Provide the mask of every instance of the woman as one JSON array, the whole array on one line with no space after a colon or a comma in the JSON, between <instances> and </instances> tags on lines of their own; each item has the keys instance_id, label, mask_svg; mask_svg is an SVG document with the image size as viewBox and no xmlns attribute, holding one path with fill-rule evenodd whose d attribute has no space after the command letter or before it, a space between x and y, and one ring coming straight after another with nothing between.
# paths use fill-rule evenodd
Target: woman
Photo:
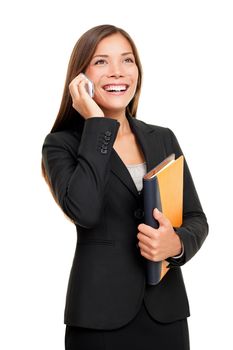
<instances>
[{"instance_id":1,"label":"woman","mask_svg":"<svg viewBox=\"0 0 233 350\"><path fill-rule=\"evenodd\" d=\"M177 158L182 152L175 136L170 129L151 125L136 119L136 114L141 87L142 73L141 65L135 44L125 31L109 24L95 27L84 33L75 46L70 60L61 107L54 125L44 142L42 167L44 176L55 199L64 212L76 225L77 233L77 245L70 275L66 299L65 316L66 331L65 342L66 350L83 349L148 349L189 349L189 337L187 321L189 314L189 306L180 266L186 263L198 251L207 235L208 225L186 163L184 173L183 225L175 231L167 218L159 210L154 210L154 216L159 222L160 226L157 230L143 223L143 199L142 178L144 174L170 154L175 153ZM150 286L145 283L145 275L144 264L146 258L153 261L168 260L170 269L158 285ZM88 78L94 83L94 98L87 92Z\"/></svg>"}]
</instances>

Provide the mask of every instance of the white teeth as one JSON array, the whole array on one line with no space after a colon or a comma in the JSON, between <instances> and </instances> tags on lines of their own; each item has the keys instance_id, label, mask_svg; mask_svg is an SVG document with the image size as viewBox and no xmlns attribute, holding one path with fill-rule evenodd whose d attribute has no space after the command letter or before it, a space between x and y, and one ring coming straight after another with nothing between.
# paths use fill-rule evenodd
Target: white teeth
<instances>
[{"instance_id":1,"label":"white teeth","mask_svg":"<svg viewBox=\"0 0 233 350\"><path fill-rule=\"evenodd\" d=\"M126 85L118 85L120 86L113 85L109 85L103 88L105 89L103 90L114 92L126 91L127 87Z\"/></svg>"}]
</instances>

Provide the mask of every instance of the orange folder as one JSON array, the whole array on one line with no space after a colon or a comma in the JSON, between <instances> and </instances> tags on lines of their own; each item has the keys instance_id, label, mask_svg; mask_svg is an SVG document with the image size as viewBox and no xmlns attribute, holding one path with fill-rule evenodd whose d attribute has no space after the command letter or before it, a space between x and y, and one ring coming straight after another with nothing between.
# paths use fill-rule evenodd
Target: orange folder
<instances>
[{"instance_id":1,"label":"orange folder","mask_svg":"<svg viewBox=\"0 0 233 350\"><path fill-rule=\"evenodd\" d=\"M179 227L182 225L183 209L183 179L184 157L182 156L175 160L175 154L172 154L161 163L151 170L143 177L145 222L145 223L158 229L158 224L153 216L153 209L157 208L164 213L164 214L170 221L173 227ZM157 284L162 279L169 269L167 267L169 263L165 260L161 262L153 262L148 259L147 266L147 282L150 284Z\"/></svg>"}]
</instances>

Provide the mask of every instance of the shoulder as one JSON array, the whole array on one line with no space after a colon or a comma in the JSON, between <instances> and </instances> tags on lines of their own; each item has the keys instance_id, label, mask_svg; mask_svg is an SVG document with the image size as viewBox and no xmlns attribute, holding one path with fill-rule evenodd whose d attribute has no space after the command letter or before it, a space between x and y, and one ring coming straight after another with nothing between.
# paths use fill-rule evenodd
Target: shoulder
<instances>
[{"instance_id":1,"label":"shoulder","mask_svg":"<svg viewBox=\"0 0 233 350\"><path fill-rule=\"evenodd\" d=\"M43 143L43 148L44 146L55 145L66 146L71 145L75 143L77 143L80 138L79 134L75 131L70 129L66 130L59 131L53 132L52 132L46 135L46 136Z\"/></svg>"},{"instance_id":2,"label":"shoulder","mask_svg":"<svg viewBox=\"0 0 233 350\"><path fill-rule=\"evenodd\" d=\"M156 125L148 123L139 119L135 119L134 124L137 128L141 130L147 135L150 137L154 138L157 142L159 141L163 146L168 154L169 154L174 152L177 156L181 154L182 152L176 136L174 132L169 128L164 126Z\"/></svg>"},{"instance_id":3,"label":"shoulder","mask_svg":"<svg viewBox=\"0 0 233 350\"><path fill-rule=\"evenodd\" d=\"M135 119L135 125L140 128L141 128L145 131L149 132L150 133L155 133L158 135L163 136L166 138L171 138L176 135L174 133L170 128L163 126L157 125L148 123L140 119L136 118Z\"/></svg>"},{"instance_id":4,"label":"shoulder","mask_svg":"<svg viewBox=\"0 0 233 350\"><path fill-rule=\"evenodd\" d=\"M48 154L52 152L59 152L68 153L73 156L76 157L78 149L80 142L81 136L78 132L68 129L70 130L66 130L54 132L47 134L44 140L42 147L42 154L44 155Z\"/></svg>"}]
</instances>

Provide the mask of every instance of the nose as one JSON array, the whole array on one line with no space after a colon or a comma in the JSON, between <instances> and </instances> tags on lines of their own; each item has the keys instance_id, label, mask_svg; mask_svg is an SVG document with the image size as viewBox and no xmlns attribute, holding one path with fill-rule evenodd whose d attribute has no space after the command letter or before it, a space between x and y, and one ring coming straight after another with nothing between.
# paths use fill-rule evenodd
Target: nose
<instances>
[{"instance_id":1,"label":"nose","mask_svg":"<svg viewBox=\"0 0 233 350\"><path fill-rule=\"evenodd\" d=\"M109 70L109 77L119 78L124 76L123 70L120 64L118 63L112 63Z\"/></svg>"}]
</instances>

